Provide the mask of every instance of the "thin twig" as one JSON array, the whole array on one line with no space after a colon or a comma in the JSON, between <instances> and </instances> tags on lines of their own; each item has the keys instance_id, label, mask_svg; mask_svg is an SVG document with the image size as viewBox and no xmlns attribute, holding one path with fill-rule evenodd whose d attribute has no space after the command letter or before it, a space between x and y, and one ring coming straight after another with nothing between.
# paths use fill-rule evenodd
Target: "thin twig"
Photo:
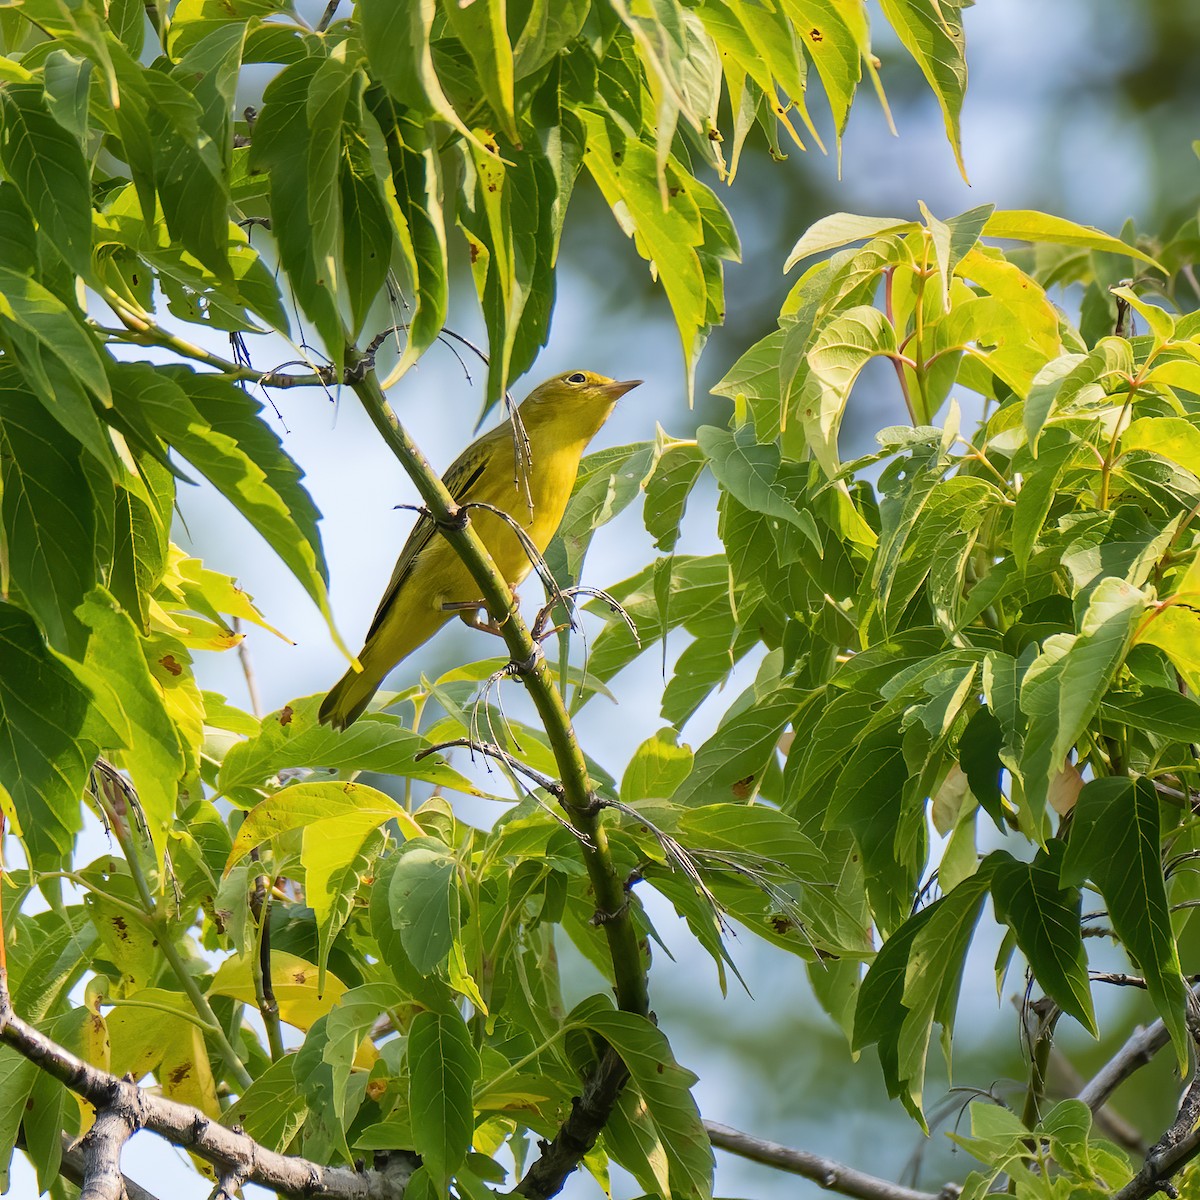
<instances>
[{"instance_id":1,"label":"thin twig","mask_svg":"<svg viewBox=\"0 0 1200 1200\"><path fill-rule=\"evenodd\" d=\"M246 639L242 632L242 623L240 618L235 616L232 623L234 633L239 635L240 639L237 645L237 654L247 688L251 711L255 718L261 720L263 713L263 707L251 656Z\"/></svg>"},{"instance_id":2,"label":"thin twig","mask_svg":"<svg viewBox=\"0 0 1200 1200\"><path fill-rule=\"evenodd\" d=\"M962 1191L959 1185L949 1182L937 1193L925 1192L905 1187L865 1173L823 1156L792 1148L745 1133L725 1125L705 1120L704 1126L712 1145L741 1157L807 1178L827 1190L862 1200L955 1200Z\"/></svg>"},{"instance_id":3,"label":"thin twig","mask_svg":"<svg viewBox=\"0 0 1200 1200\"><path fill-rule=\"evenodd\" d=\"M502 762L514 771L524 775L552 795L561 798L563 790L559 782L527 765L495 744L466 738L458 738L439 743L422 750L414 756L415 761L419 761L428 755L452 748L464 748Z\"/></svg>"}]
</instances>

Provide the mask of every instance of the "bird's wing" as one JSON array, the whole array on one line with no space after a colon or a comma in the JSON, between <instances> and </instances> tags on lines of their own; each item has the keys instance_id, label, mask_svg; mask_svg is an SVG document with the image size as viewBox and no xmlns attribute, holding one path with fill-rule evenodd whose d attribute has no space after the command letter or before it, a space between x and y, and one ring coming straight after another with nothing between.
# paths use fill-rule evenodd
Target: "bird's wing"
<instances>
[{"instance_id":1,"label":"bird's wing","mask_svg":"<svg viewBox=\"0 0 1200 1200\"><path fill-rule=\"evenodd\" d=\"M512 435L502 426L474 442L447 470L442 481L458 505L469 502L472 492L487 468L497 434L503 434L506 438ZM420 555L428 546L436 533L435 523L429 516L423 515L418 519L402 549L387 588L366 636L368 640L375 634L395 600L404 582L411 573Z\"/></svg>"}]
</instances>

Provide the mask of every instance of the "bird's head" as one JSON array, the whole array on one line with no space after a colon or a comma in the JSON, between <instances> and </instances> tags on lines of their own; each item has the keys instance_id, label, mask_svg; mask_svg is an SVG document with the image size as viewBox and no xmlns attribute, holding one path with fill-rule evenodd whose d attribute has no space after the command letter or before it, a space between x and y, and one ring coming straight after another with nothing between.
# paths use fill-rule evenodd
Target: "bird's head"
<instances>
[{"instance_id":1,"label":"bird's head","mask_svg":"<svg viewBox=\"0 0 1200 1200\"><path fill-rule=\"evenodd\" d=\"M593 434L605 420L620 397L640 384L641 380L620 381L588 371L575 370L552 377L533 390L521 406L523 419L527 422L554 421L564 420L590 427Z\"/></svg>"}]
</instances>

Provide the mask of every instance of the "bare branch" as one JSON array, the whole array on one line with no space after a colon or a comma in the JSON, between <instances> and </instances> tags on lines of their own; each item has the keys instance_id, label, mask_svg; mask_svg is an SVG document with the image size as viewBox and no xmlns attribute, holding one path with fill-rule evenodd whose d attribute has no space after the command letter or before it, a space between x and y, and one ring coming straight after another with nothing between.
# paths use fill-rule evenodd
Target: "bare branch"
<instances>
[{"instance_id":1,"label":"bare branch","mask_svg":"<svg viewBox=\"0 0 1200 1200\"><path fill-rule=\"evenodd\" d=\"M343 1167L332 1167L269 1150L239 1130L221 1125L198 1109L158 1095L88 1064L31 1026L13 1012L6 973L0 971L0 1039L102 1112L116 1114L130 1130L147 1129L190 1151L232 1177L234 1171L244 1182L253 1182L286 1195L331 1200L399 1200L417 1164L412 1156L401 1152L377 1156L375 1169L361 1171Z\"/></svg>"},{"instance_id":2,"label":"bare branch","mask_svg":"<svg viewBox=\"0 0 1200 1200\"><path fill-rule=\"evenodd\" d=\"M1170 1036L1163 1021L1159 1019L1147 1027L1139 1027L1116 1053L1079 1092L1077 1098L1082 1101L1094 1112L1106 1103L1111 1096L1123 1082L1152 1060L1155 1055L1169 1043Z\"/></svg>"},{"instance_id":3,"label":"bare branch","mask_svg":"<svg viewBox=\"0 0 1200 1200\"><path fill-rule=\"evenodd\" d=\"M1200 1078L1194 1076L1181 1103L1177 1118L1148 1153L1141 1168L1131 1181L1115 1195L1114 1200L1145 1200L1161 1191L1172 1197L1177 1197L1178 1193L1168 1180L1200 1152Z\"/></svg>"},{"instance_id":4,"label":"bare branch","mask_svg":"<svg viewBox=\"0 0 1200 1200\"><path fill-rule=\"evenodd\" d=\"M83 1154L83 1180L79 1200L125 1200L126 1194L125 1182L120 1167L120 1156L125 1143L134 1131L125 1116L113 1109L105 1109L98 1112L92 1127L83 1137L80 1144Z\"/></svg>"},{"instance_id":5,"label":"bare branch","mask_svg":"<svg viewBox=\"0 0 1200 1200\"><path fill-rule=\"evenodd\" d=\"M324 33L332 22L339 6L340 0L329 0L329 1L322 15L315 28L317 33Z\"/></svg>"},{"instance_id":6,"label":"bare branch","mask_svg":"<svg viewBox=\"0 0 1200 1200\"><path fill-rule=\"evenodd\" d=\"M79 1187L83 1188L85 1176L85 1154L79 1143L64 1132L61 1136L62 1147L59 1173L63 1178ZM126 1176L121 1177L125 1200L160 1200L156 1195ZM16 1149L27 1150L23 1132L19 1132L16 1141Z\"/></svg>"},{"instance_id":7,"label":"bare branch","mask_svg":"<svg viewBox=\"0 0 1200 1200\"><path fill-rule=\"evenodd\" d=\"M597 1068L590 1074L581 1096L573 1098L571 1112L551 1143L542 1143L542 1152L513 1191L529 1200L547 1200L557 1194L583 1157L594 1145L605 1125L628 1077L628 1071L624 1063L611 1047L606 1047Z\"/></svg>"},{"instance_id":8,"label":"bare branch","mask_svg":"<svg viewBox=\"0 0 1200 1200\"><path fill-rule=\"evenodd\" d=\"M862 1200L955 1200L962 1191L958 1184L948 1183L936 1194L908 1188L854 1169L831 1159L805 1151L798 1150L748 1134L719 1123L705 1121L704 1125L713 1146L747 1159L807 1178L827 1190Z\"/></svg>"}]
</instances>

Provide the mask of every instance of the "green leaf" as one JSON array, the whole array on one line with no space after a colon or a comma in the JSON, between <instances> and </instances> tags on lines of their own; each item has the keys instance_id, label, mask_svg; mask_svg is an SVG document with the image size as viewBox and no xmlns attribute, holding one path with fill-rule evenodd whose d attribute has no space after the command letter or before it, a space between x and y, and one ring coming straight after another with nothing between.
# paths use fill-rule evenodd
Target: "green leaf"
<instances>
[{"instance_id":1,"label":"green leaf","mask_svg":"<svg viewBox=\"0 0 1200 1200\"><path fill-rule=\"evenodd\" d=\"M467 142L462 145L465 173L458 219L468 239L473 273L488 331L490 356L486 396L488 407L500 401L512 379L526 371L547 339L554 298L554 270L562 213L578 164L578 153L564 156L574 164L557 173L535 140L520 150L509 150L502 161L497 146L489 140L481 149Z\"/></svg>"},{"instance_id":2,"label":"green leaf","mask_svg":"<svg viewBox=\"0 0 1200 1200\"><path fill-rule=\"evenodd\" d=\"M944 296L949 297L950 282L958 265L977 244L981 233L994 210L994 205L983 205L945 221L934 218L923 202L918 202L932 239Z\"/></svg>"},{"instance_id":3,"label":"green leaf","mask_svg":"<svg viewBox=\"0 0 1200 1200\"><path fill-rule=\"evenodd\" d=\"M405 999L396 986L388 982L372 982L346 991L328 1015L325 1028L327 1040L322 1053L322 1064L331 1067L331 1090L334 1113L339 1127L345 1130L354 1119L358 1107L357 1096L348 1089L354 1064L364 1039L368 1038L381 1013L396 1009Z\"/></svg>"},{"instance_id":4,"label":"green leaf","mask_svg":"<svg viewBox=\"0 0 1200 1200\"><path fill-rule=\"evenodd\" d=\"M581 463L568 506L546 558L560 581L576 584L581 576L584 559L595 531L613 519L637 497L648 474L655 468L656 444L643 442L600 450L586 456Z\"/></svg>"},{"instance_id":5,"label":"green leaf","mask_svg":"<svg viewBox=\"0 0 1200 1200\"><path fill-rule=\"evenodd\" d=\"M318 529L319 514L302 483L303 472L282 449L278 438L260 417L262 406L236 385L213 376L197 374L186 368L154 368L142 363L121 364L113 371L117 408L139 428L150 428L205 476L259 532L294 575L322 613L337 644L348 654L333 624L327 589L327 571Z\"/></svg>"},{"instance_id":6,"label":"green leaf","mask_svg":"<svg viewBox=\"0 0 1200 1200\"><path fill-rule=\"evenodd\" d=\"M228 1126L239 1125L249 1137L273 1151L284 1152L304 1122L308 1110L305 1098L296 1084L293 1072L295 1056L287 1055L266 1069L221 1115L222 1123Z\"/></svg>"},{"instance_id":7,"label":"green leaf","mask_svg":"<svg viewBox=\"0 0 1200 1200\"><path fill-rule=\"evenodd\" d=\"M301 830L300 859L304 869L305 897L315 916L318 940L318 991L324 991L326 966L332 941L347 920L363 875L383 847L384 840L377 832L386 822L396 821L406 838L421 837L424 833L403 807L379 790L357 783L319 782L295 784L279 791L250 810L240 828L225 865L225 872L258 846L297 829Z\"/></svg>"},{"instance_id":8,"label":"green leaf","mask_svg":"<svg viewBox=\"0 0 1200 1200\"><path fill-rule=\"evenodd\" d=\"M85 59L75 57L61 49L55 49L47 56L44 69L45 97L47 108L56 121L83 145L88 135L88 87L93 63Z\"/></svg>"},{"instance_id":9,"label":"green leaf","mask_svg":"<svg viewBox=\"0 0 1200 1200\"><path fill-rule=\"evenodd\" d=\"M424 833L400 803L376 789L360 783L326 781L294 784L270 795L248 812L237 833L224 866L226 872L257 847L271 842L295 830L304 830L308 856L320 860L320 869L327 870L335 856L349 862L370 833L390 820L396 820L407 838L422 837ZM337 844L324 856L319 843L322 838L333 839Z\"/></svg>"},{"instance_id":10,"label":"green leaf","mask_svg":"<svg viewBox=\"0 0 1200 1200\"><path fill-rule=\"evenodd\" d=\"M1001 210L992 214L984 229L984 237L1037 243L1044 242L1062 246L1080 247L1134 258L1161 271L1162 267L1152 257L1138 249L1093 227L1079 224L1063 218L1029 210Z\"/></svg>"},{"instance_id":11,"label":"green leaf","mask_svg":"<svg viewBox=\"0 0 1200 1200\"><path fill-rule=\"evenodd\" d=\"M412 4L396 5L389 0L361 0L357 14L365 47L373 75L381 80L393 96L420 116L433 116L447 123L470 142L479 145L479 141L463 122L446 95L436 70L431 50L431 32L437 9L436 0L413 0Z\"/></svg>"},{"instance_id":12,"label":"green leaf","mask_svg":"<svg viewBox=\"0 0 1200 1200\"><path fill-rule=\"evenodd\" d=\"M39 1071L30 1090L23 1119L27 1152L36 1169L38 1193L45 1194L57 1180L63 1147L65 1086L47 1072Z\"/></svg>"},{"instance_id":13,"label":"green leaf","mask_svg":"<svg viewBox=\"0 0 1200 1200\"><path fill-rule=\"evenodd\" d=\"M179 732L165 709L162 694L147 665L138 631L128 616L120 610L107 592L97 587L78 609L78 616L90 631L85 666L106 688L96 687L100 709L110 724L122 734L125 743L118 763L128 771L135 786L158 865L161 869L170 831L173 825L179 784L186 768Z\"/></svg>"},{"instance_id":14,"label":"green leaf","mask_svg":"<svg viewBox=\"0 0 1200 1200\"><path fill-rule=\"evenodd\" d=\"M835 0L782 0L781 8L791 19L797 36L816 66L832 112L839 144L847 122L851 104L861 76L861 64L867 36L866 13L854 6L843 6Z\"/></svg>"},{"instance_id":15,"label":"green leaf","mask_svg":"<svg viewBox=\"0 0 1200 1200\"><path fill-rule=\"evenodd\" d=\"M404 949L416 971L428 975L444 963L458 937L460 916L459 895L457 883L457 862L447 847L435 837L410 839L401 846L389 889L389 903L393 926L399 931Z\"/></svg>"},{"instance_id":16,"label":"green leaf","mask_svg":"<svg viewBox=\"0 0 1200 1200\"><path fill-rule=\"evenodd\" d=\"M697 852L702 862L707 861L703 852L710 851L729 856L730 861L755 868L781 885L814 879L822 875L827 864L825 855L813 840L803 833L795 818L765 805L715 804L685 810L680 816L678 827L680 840L689 851ZM722 870L723 860L713 854L713 869Z\"/></svg>"},{"instance_id":17,"label":"green leaf","mask_svg":"<svg viewBox=\"0 0 1200 1200\"><path fill-rule=\"evenodd\" d=\"M720 51L732 108L736 112L743 108L745 118L735 136L728 181L732 183L740 153L739 137L743 141L763 96L775 97L779 89L785 94L783 103L773 104L773 116L800 148L804 147L787 114L787 102L795 106L806 126L813 129L805 107L805 68L796 35L784 11L759 7L745 0L710 0L696 11Z\"/></svg>"},{"instance_id":18,"label":"green leaf","mask_svg":"<svg viewBox=\"0 0 1200 1200\"><path fill-rule=\"evenodd\" d=\"M531 75L551 60L580 34L591 7L591 0L524 0L517 4L511 4L511 16L526 14L523 26L513 45L514 67L515 77L519 80Z\"/></svg>"},{"instance_id":19,"label":"green leaf","mask_svg":"<svg viewBox=\"0 0 1200 1200\"><path fill-rule=\"evenodd\" d=\"M610 679L669 629L681 625L695 634L712 627L727 627L731 624L728 566L725 556L678 556L647 567L629 579L607 589L626 609L637 628L639 640L635 639L623 621L613 618L594 643L588 664L589 673L603 681ZM660 593L656 584L661 563L668 567L666 602L660 606ZM596 602L588 610L608 612L608 606ZM573 706L579 703L579 695L574 698Z\"/></svg>"},{"instance_id":20,"label":"green leaf","mask_svg":"<svg viewBox=\"0 0 1200 1200\"><path fill-rule=\"evenodd\" d=\"M620 797L628 805L644 799L671 799L678 787L689 774L693 763L691 747L677 745L678 734L672 727L666 727L642 743L635 751L626 768L620 784Z\"/></svg>"},{"instance_id":21,"label":"green leaf","mask_svg":"<svg viewBox=\"0 0 1200 1200\"><path fill-rule=\"evenodd\" d=\"M882 312L870 305L860 305L847 310L821 328L806 355L808 371L795 403L809 449L830 476L838 472L837 439L846 404L857 377L872 357L896 351L896 332Z\"/></svg>"},{"instance_id":22,"label":"green leaf","mask_svg":"<svg viewBox=\"0 0 1200 1200\"><path fill-rule=\"evenodd\" d=\"M1121 455L1137 450L1144 450L1176 463L1200 479L1200 430L1188 420L1178 417L1144 417L1133 421L1121 435Z\"/></svg>"},{"instance_id":23,"label":"green leaf","mask_svg":"<svg viewBox=\"0 0 1200 1200\"><path fill-rule=\"evenodd\" d=\"M405 948L405 935L393 923L391 886L400 855L386 855L377 862L375 885L370 890L368 900L370 930L379 949L379 958L406 995L424 1008L435 1011L452 1011L459 1001L446 982L438 977L419 972L413 964Z\"/></svg>"},{"instance_id":24,"label":"green leaf","mask_svg":"<svg viewBox=\"0 0 1200 1200\"><path fill-rule=\"evenodd\" d=\"M1033 467L1027 474L1013 510L1012 521L1012 537L1013 559L1022 570L1027 567L1038 537L1046 530L1046 518L1051 506L1059 495L1061 480L1077 460L1093 462L1091 447L1078 441L1072 436L1063 434L1052 441L1049 436Z\"/></svg>"},{"instance_id":25,"label":"green leaf","mask_svg":"<svg viewBox=\"0 0 1200 1200\"><path fill-rule=\"evenodd\" d=\"M1081 621L1079 636L1060 634L1046 639L1041 653L1026 672L1021 688L1021 710L1031 719L1021 760L1026 797L1036 818L1044 814L1049 784L1062 768L1068 754L1086 730L1128 650L1136 621L1146 608L1146 596L1121 578L1105 578L1094 588Z\"/></svg>"},{"instance_id":26,"label":"green leaf","mask_svg":"<svg viewBox=\"0 0 1200 1200\"><path fill-rule=\"evenodd\" d=\"M909 773L900 729L887 723L855 738L848 762L843 757L832 761L835 769L843 763L831 793L822 798L828 807L821 826L826 829L846 828L853 834L864 859L867 887L875 919L884 930L896 931L911 910L913 894L925 856L923 808L915 813L904 808L904 792ZM914 840L911 833L915 826L921 835Z\"/></svg>"},{"instance_id":27,"label":"green leaf","mask_svg":"<svg viewBox=\"0 0 1200 1200\"><path fill-rule=\"evenodd\" d=\"M40 228L75 273L86 277L91 274L92 223L90 173L79 140L55 120L46 106L41 86L6 81L0 89L0 166L22 194Z\"/></svg>"},{"instance_id":28,"label":"green leaf","mask_svg":"<svg viewBox=\"0 0 1200 1200\"><path fill-rule=\"evenodd\" d=\"M981 707L973 714L960 736L958 748L960 766L967 778L971 793L1001 831L1004 827L1004 798L1001 786L1001 777L1004 766L999 754L1004 746L1004 732L1000 723L987 705Z\"/></svg>"},{"instance_id":29,"label":"green leaf","mask_svg":"<svg viewBox=\"0 0 1200 1200\"><path fill-rule=\"evenodd\" d=\"M784 273L788 272L804 258L823 253L853 243L887 235L912 232L919 228L918 222L886 217L868 217L842 212L823 217L809 227L792 249L784 265Z\"/></svg>"},{"instance_id":30,"label":"green leaf","mask_svg":"<svg viewBox=\"0 0 1200 1200\"><path fill-rule=\"evenodd\" d=\"M985 898L992 873L985 862L977 873L909 919L886 940L862 982L854 1023L853 1046L857 1051L876 1043L889 1095L900 1099L912 1116L925 1128L921 1103L929 1041L934 1021L942 1026L947 1054L964 970L964 959Z\"/></svg>"},{"instance_id":31,"label":"green leaf","mask_svg":"<svg viewBox=\"0 0 1200 1200\"><path fill-rule=\"evenodd\" d=\"M96 582L103 506L112 502L111 490L85 468L83 447L68 435L22 384L19 374L10 367L0 371L0 511L3 515L4 551L8 587L15 587L26 608L38 618L52 645L82 654L85 632L73 611Z\"/></svg>"},{"instance_id":32,"label":"green leaf","mask_svg":"<svg viewBox=\"0 0 1200 1200\"><path fill-rule=\"evenodd\" d=\"M306 167L307 201L307 233L310 240L310 251L319 286L329 286L336 300L342 283L335 272L327 272L326 264L337 263L343 222L340 201L340 168L343 157L342 125L351 86L352 76L346 64L334 57L322 61L310 80L305 107L305 125L308 133ZM256 124L256 142L260 130Z\"/></svg>"},{"instance_id":33,"label":"green leaf","mask_svg":"<svg viewBox=\"0 0 1200 1200\"><path fill-rule=\"evenodd\" d=\"M409 1109L415 1148L436 1187L437 1195L445 1194L449 1180L464 1163L474 1130L473 1090L480 1073L479 1060L467 1025L458 1013L421 1012L415 1017L409 1030L407 1052L409 1071Z\"/></svg>"},{"instance_id":34,"label":"green leaf","mask_svg":"<svg viewBox=\"0 0 1200 1200\"><path fill-rule=\"evenodd\" d=\"M992 892L997 919L1011 927L1040 987L1067 1013L1075 1017L1094 1038L1098 1033L1088 977L1088 964L1080 929L1081 894L1076 887L1063 887L1060 881L1064 844L1054 841L1030 863L1018 862L1000 850L991 855L995 862Z\"/></svg>"},{"instance_id":35,"label":"green leaf","mask_svg":"<svg viewBox=\"0 0 1200 1200\"><path fill-rule=\"evenodd\" d=\"M74 314L58 298L34 280L0 266L0 331L24 377L49 413L91 453L113 475L117 474L110 441L95 413L89 393L104 407L113 402L102 358L91 335L84 330Z\"/></svg>"},{"instance_id":36,"label":"green leaf","mask_svg":"<svg viewBox=\"0 0 1200 1200\"><path fill-rule=\"evenodd\" d=\"M1200 703L1172 688L1145 687L1138 693L1109 692L1105 697L1099 710L1102 720L1113 720L1129 728L1174 741L1187 743L1200 742Z\"/></svg>"},{"instance_id":37,"label":"green leaf","mask_svg":"<svg viewBox=\"0 0 1200 1200\"><path fill-rule=\"evenodd\" d=\"M967 79L967 65L965 59L965 43L961 15L962 0L881 0L882 11L905 47L917 63L937 98L943 113L946 131L961 173L967 179L962 156L960 118Z\"/></svg>"},{"instance_id":38,"label":"green leaf","mask_svg":"<svg viewBox=\"0 0 1200 1200\"><path fill-rule=\"evenodd\" d=\"M777 750L780 735L797 712L805 693L791 685L784 685L754 699L734 716L728 717L713 735L697 751L691 772L677 789L672 798L676 804L696 806L735 799L741 801L748 800L758 789L765 769Z\"/></svg>"},{"instance_id":39,"label":"green leaf","mask_svg":"<svg viewBox=\"0 0 1200 1200\"><path fill-rule=\"evenodd\" d=\"M720 212L725 212L711 192L671 162L667 164L668 193L665 202L656 183L658 166L655 148L638 138L627 136L615 120L584 109L581 114L587 133L584 163L628 235L633 237L639 254L652 263L672 307L683 348L689 403L693 397L695 362L713 324L724 315L718 260L713 256L711 266L719 316L710 312L709 283L699 251L705 244L705 225L697 195ZM726 249L719 257L733 257Z\"/></svg>"},{"instance_id":40,"label":"green leaf","mask_svg":"<svg viewBox=\"0 0 1200 1200\"><path fill-rule=\"evenodd\" d=\"M373 306L385 286L396 240L387 199L370 140L381 141L376 123L363 114L358 97L353 97L345 112L345 153L341 161L339 178L341 193L341 254L345 285L351 312L351 331L354 337L361 332Z\"/></svg>"},{"instance_id":41,"label":"green leaf","mask_svg":"<svg viewBox=\"0 0 1200 1200\"><path fill-rule=\"evenodd\" d=\"M697 1077L676 1062L666 1037L647 1017L614 1009L607 997L593 996L581 1002L568 1016L569 1024L589 1029L604 1039L621 1057L644 1104L640 1116L655 1130L666 1153L671 1195L706 1200L712 1196L713 1155L690 1089Z\"/></svg>"},{"instance_id":42,"label":"green leaf","mask_svg":"<svg viewBox=\"0 0 1200 1200\"><path fill-rule=\"evenodd\" d=\"M667 442L645 486L644 523L647 531L655 540L656 549L669 553L675 549L679 535L679 529L690 493L703 468L707 457L698 445L690 442Z\"/></svg>"},{"instance_id":43,"label":"green leaf","mask_svg":"<svg viewBox=\"0 0 1200 1200\"><path fill-rule=\"evenodd\" d=\"M301 698L262 719L261 733L231 747L224 758L218 779L220 794L235 797L246 788L257 788L284 769L320 766L344 772L369 771L380 774L419 779L468 794L483 794L438 754L429 754L418 760L417 756L429 750L431 743L424 737L404 728L397 717L381 713L366 715L341 733L319 724L316 715L323 695Z\"/></svg>"},{"instance_id":44,"label":"green leaf","mask_svg":"<svg viewBox=\"0 0 1200 1200\"><path fill-rule=\"evenodd\" d=\"M0 785L9 791L21 825L21 833L36 866L57 866L60 857L68 853L82 824L81 797L96 750L84 736L92 695L46 647L31 617L16 606L0 600L0 735Z\"/></svg>"},{"instance_id":45,"label":"green leaf","mask_svg":"<svg viewBox=\"0 0 1200 1200\"><path fill-rule=\"evenodd\" d=\"M822 543L813 518L807 508L799 508L789 496L788 475L794 481L803 480L805 472L798 473L791 464L781 481L781 453L776 442L762 444L757 441L753 426L745 423L732 434L712 426L701 426L697 432L697 440L720 484L749 510L788 522L802 531L820 554Z\"/></svg>"},{"instance_id":46,"label":"green leaf","mask_svg":"<svg viewBox=\"0 0 1200 1200\"><path fill-rule=\"evenodd\" d=\"M307 57L285 68L266 87L251 149L251 170L266 172L269 178L272 228L282 262L299 303L316 328L336 372L340 370L345 348L346 334L336 300L336 280L327 257L318 257L309 223L314 204L325 190L336 196L337 163L328 153L320 154L334 136L329 125L335 119L331 110L321 114L316 130L310 130L309 98L315 95L319 77L324 78L331 72L342 82L345 64L331 65L335 60ZM332 172L332 177L309 178L310 154ZM335 116L340 129L340 112Z\"/></svg>"},{"instance_id":47,"label":"green leaf","mask_svg":"<svg viewBox=\"0 0 1200 1200\"><path fill-rule=\"evenodd\" d=\"M464 46L474 65L477 77L499 126L511 142L519 143L514 106L514 71L513 50L509 42L506 24L506 0L476 0L468 6L462 6L458 0L444 0L443 7L448 27Z\"/></svg>"},{"instance_id":48,"label":"green leaf","mask_svg":"<svg viewBox=\"0 0 1200 1200\"><path fill-rule=\"evenodd\" d=\"M7 1193L10 1185L10 1164L13 1151L30 1092L38 1075L36 1064L20 1055L17 1051L4 1045L0 1050L0 1191Z\"/></svg>"},{"instance_id":49,"label":"green leaf","mask_svg":"<svg viewBox=\"0 0 1200 1200\"><path fill-rule=\"evenodd\" d=\"M229 104L220 105L218 142L207 125L199 96L213 88L214 65L203 71L179 65L174 73L145 69L136 76L141 86L136 88L152 153L154 181L169 233L220 279L229 279L229 199L225 160ZM142 136L142 128L128 128L124 141L127 151L133 139ZM134 89L124 88L121 100L132 103ZM126 69L121 75L128 83L132 74ZM234 53L239 59L241 46L239 37Z\"/></svg>"},{"instance_id":50,"label":"green leaf","mask_svg":"<svg viewBox=\"0 0 1200 1200\"><path fill-rule=\"evenodd\" d=\"M1145 778L1107 777L1086 782L1074 809L1074 826L1061 873L1063 886L1079 886L1089 880L1106 900L1109 919L1120 940L1146 980L1147 991L1171 1035L1182 1070L1189 1059L1189 1040L1184 1013L1186 992L1170 918L1162 867L1159 804L1153 783Z\"/></svg>"},{"instance_id":51,"label":"green leaf","mask_svg":"<svg viewBox=\"0 0 1200 1200\"><path fill-rule=\"evenodd\" d=\"M379 88L369 90L366 101L385 138L394 194L393 223L407 271L412 306L404 352L388 378L393 382L434 343L446 321L448 302L448 257L443 210L443 182L435 132L399 109L393 100Z\"/></svg>"}]
</instances>

